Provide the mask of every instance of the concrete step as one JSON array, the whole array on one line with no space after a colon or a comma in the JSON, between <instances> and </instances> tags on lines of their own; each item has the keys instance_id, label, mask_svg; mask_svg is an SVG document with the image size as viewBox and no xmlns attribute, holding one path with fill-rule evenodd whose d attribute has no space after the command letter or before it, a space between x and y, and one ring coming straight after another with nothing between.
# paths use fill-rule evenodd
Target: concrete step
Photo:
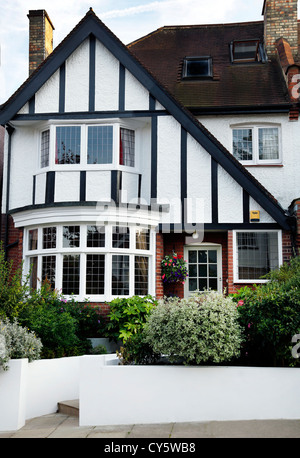
<instances>
[{"instance_id":1,"label":"concrete step","mask_svg":"<svg viewBox=\"0 0 300 458\"><path fill-rule=\"evenodd\" d=\"M66 415L72 416L79 417L79 400L67 400L69 401L64 401L58 402L58 412L63 414Z\"/></svg>"}]
</instances>

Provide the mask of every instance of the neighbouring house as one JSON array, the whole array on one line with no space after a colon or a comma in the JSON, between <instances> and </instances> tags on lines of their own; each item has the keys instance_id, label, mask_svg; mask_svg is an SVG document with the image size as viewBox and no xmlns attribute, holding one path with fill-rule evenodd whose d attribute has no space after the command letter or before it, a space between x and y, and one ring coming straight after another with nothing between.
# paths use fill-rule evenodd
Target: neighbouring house
<instances>
[{"instance_id":1,"label":"neighbouring house","mask_svg":"<svg viewBox=\"0 0 300 458\"><path fill-rule=\"evenodd\" d=\"M53 24L44 10L30 11L29 78L0 108L0 123L6 130L2 210L6 225L4 241L7 257L24 264L25 272L31 271L31 285L36 288L45 278L65 295L103 305L116 297L151 294L157 297L172 293L185 298L195 291L209 288L232 293L242 286L266 281L261 277L298 253L300 216L299 53L299 22L297 18L297 1L266 1L263 5L263 20L258 22L212 25L163 27L125 47L91 10L59 45L52 51ZM161 271L162 257L174 252L188 261L189 275L186 281L171 288L164 284Z\"/></svg>"}]
</instances>

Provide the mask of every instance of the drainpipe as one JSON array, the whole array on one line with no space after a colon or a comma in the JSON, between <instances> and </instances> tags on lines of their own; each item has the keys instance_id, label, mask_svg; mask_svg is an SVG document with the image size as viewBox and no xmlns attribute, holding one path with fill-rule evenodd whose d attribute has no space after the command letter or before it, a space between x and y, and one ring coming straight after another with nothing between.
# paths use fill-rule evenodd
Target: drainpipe
<instances>
[{"instance_id":1,"label":"drainpipe","mask_svg":"<svg viewBox=\"0 0 300 458\"><path fill-rule=\"evenodd\" d=\"M7 168L6 179L7 179L6 186L6 218L5 239L5 260L7 260L8 254L9 244L8 246L9 232L9 207L10 185L10 181L11 159L11 150L12 136L15 129L14 127L13 127L9 124L7 124L6 129L9 135L8 142Z\"/></svg>"}]
</instances>

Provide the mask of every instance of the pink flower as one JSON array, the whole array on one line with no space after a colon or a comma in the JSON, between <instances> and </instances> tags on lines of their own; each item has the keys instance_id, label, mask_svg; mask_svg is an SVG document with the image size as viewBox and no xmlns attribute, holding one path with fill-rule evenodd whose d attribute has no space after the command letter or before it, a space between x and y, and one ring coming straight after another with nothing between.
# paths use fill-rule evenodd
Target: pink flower
<instances>
[{"instance_id":1,"label":"pink flower","mask_svg":"<svg viewBox=\"0 0 300 458\"><path fill-rule=\"evenodd\" d=\"M165 274L163 274L162 279L166 278L165 277Z\"/></svg>"},{"instance_id":2,"label":"pink flower","mask_svg":"<svg viewBox=\"0 0 300 458\"><path fill-rule=\"evenodd\" d=\"M184 285L185 283L183 280L182 284Z\"/></svg>"},{"instance_id":3,"label":"pink flower","mask_svg":"<svg viewBox=\"0 0 300 458\"><path fill-rule=\"evenodd\" d=\"M165 263L165 266L167 266L167 263Z\"/></svg>"},{"instance_id":4,"label":"pink flower","mask_svg":"<svg viewBox=\"0 0 300 458\"><path fill-rule=\"evenodd\" d=\"M237 306L241 306L244 305L244 301L242 300L240 300L237 305Z\"/></svg>"},{"instance_id":5,"label":"pink flower","mask_svg":"<svg viewBox=\"0 0 300 458\"><path fill-rule=\"evenodd\" d=\"M249 323L248 326L249 329L251 327L251 323Z\"/></svg>"}]
</instances>

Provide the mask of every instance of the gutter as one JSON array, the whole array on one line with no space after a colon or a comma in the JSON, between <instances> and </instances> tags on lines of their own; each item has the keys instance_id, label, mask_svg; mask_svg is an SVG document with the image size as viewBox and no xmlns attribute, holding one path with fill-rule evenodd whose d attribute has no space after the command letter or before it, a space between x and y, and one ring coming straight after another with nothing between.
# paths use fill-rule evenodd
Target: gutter
<instances>
[{"instance_id":1,"label":"gutter","mask_svg":"<svg viewBox=\"0 0 300 458\"><path fill-rule=\"evenodd\" d=\"M8 254L8 248L9 250L10 246L8 243L9 237L9 212L10 190L10 184L11 162L11 150L12 136L15 130L15 128L13 127L8 123L6 127L9 136L8 143L7 167L7 172L6 177L7 175L6 190L6 217L5 238L5 260L7 260Z\"/></svg>"},{"instance_id":2,"label":"gutter","mask_svg":"<svg viewBox=\"0 0 300 458\"><path fill-rule=\"evenodd\" d=\"M227 115L256 114L274 114L285 113L285 114L289 113L292 105L287 103L286 105L272 106L273 107L268 106L254 107L237 107L239 106L233 107L208 107L200 108L186 107L194 116L221 115Z\"/></svg>"}]
</instances>

